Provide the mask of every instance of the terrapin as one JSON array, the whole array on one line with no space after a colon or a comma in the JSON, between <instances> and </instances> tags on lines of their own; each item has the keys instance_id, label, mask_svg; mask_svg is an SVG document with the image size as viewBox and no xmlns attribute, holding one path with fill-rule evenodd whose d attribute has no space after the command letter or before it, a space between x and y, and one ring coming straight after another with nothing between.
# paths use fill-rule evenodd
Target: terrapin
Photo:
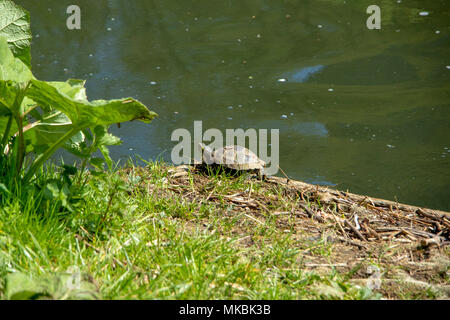
<instances>
[{"instance_id":1,"label":"terrapin","mask_svg":"<svg viewBox=\"0 0 450 320\"><path fill-rule=\"evenodd\" d=\"M255 153L244 147L237 145L231 145L221 148L214 150L202 143L199 144L199 145L203 152L203 161L208 164L214 164L221 165L230 169L241 171L256 171L261 178L263 175L264 168L266 164L263 160L259 159Z\"/></svg>"}]
</instances>

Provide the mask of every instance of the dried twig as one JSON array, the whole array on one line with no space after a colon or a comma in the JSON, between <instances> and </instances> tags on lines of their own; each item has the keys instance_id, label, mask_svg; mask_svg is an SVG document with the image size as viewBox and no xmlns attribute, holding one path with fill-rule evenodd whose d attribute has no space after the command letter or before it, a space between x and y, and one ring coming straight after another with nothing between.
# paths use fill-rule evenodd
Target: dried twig
<instances>
[{"instance_id":1,"label":"dried twig","mask_svg":"<svg viewBox=\"0 0 450 320\"><path fill-rule=\"evenodd\" d=\"M357 246L360 248L368 250L366 249L368 248L364 245L355 241L349 239L343 238L345 237L335 236L337 237L333 237L343 242L345 242L352 245Z\"/></svg>"},{"instance_id":2,"label":"dried twig","mask_svg":"<svg viewBox=\"0 0 450 320\"><path fill-rule=\"evenodd\" d=\"M445 225L446 227L450 229L450 223L444 220L449 219L447 218L449 217L444 214L438 215L438 216L427 212L419 208L416 211L417 214L421 215L430 219L438 221Z\"/></svg>"},{"instance_id":3,"label":"dried twig","mask_svg":"<svg viewBox=\"0 0 450 320\"><path fill-rule=\"evenodd\" d=\"M365 241L366 241L365 237L347 220L344 220L346 226L350 227L350 228L357 236L360 240Z\"/></svg>"},{"instance_id":4,"label":"dried twig","mask_svg":"<svg viewBox=\"0 0 450 320\"><path fill-rule=\"evenodd\" d=\"M308 267L346 267L348 266L347 263L337 263L333 264L327 263L306 263L305 266Z\"/></svg>"},{"instance_id":5,"label":"dried twig","mask_svg":"<svg viewBox=\"0 0 450 320\"><path fill-rule=\"evenodd\" d=\"M336 223L340 229L344 237L347 238L348 236L344 229L342 225L339 221L335 215L332 210L329 210L331 213L333 217L336 222Z\"/></svg>"},{"instance_id":6,"label":"dried twig","mask_svg":"<svg viewBox=\"0 0 450 320\"><path fill-rule=\"evenodd\" d=\"M254 201L255 202L267 212L271 212L270 211L264 204L259 201L255 199L253 199Z\"/></svg>"},{"instance_id":7,"label":"dried twig","mask_svg":"<svg viewBox=\"0 0 450 320\"><path fill-rule=\"evenodd\" d=\"M323 223L324 221L324 219L320 216L315 213L310 209L308 207L301 203L297 204L307 213L310 218L313 218L319 222Z\"/></svg>"}]
</instances>

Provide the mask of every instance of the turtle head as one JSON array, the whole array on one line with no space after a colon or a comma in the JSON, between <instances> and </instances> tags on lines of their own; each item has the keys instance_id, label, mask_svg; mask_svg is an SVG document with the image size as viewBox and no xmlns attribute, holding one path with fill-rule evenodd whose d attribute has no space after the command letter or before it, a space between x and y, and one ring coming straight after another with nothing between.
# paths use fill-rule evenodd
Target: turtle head
<instances>
[{"instance_id":1,"label":"turtle head","mask_svg":"<svg viewBox=\"0 0 450 320\"><path fill-rule=\"evenodd\" d=\"M213 149L208 146L202 143L199 143L199 147L202 151L203 157L202 157L204 162L208 163L206 164L210 164L214 163L213 154Z\"/></svg>"}]
</instances>

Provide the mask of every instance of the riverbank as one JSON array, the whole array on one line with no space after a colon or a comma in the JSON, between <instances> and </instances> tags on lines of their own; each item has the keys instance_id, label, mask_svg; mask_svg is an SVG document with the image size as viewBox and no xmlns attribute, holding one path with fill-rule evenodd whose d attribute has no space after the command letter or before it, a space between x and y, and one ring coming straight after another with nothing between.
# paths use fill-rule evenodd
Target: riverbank
<instances>
[{"instance_id":1,"label":"riverbank","mask_svg":"<svg viewBox=\"0 0 450 320\"><path fill-rule=\"evenodd\" d=\"M448 299L450 295L449 276L450 261L449 238L450 213L410 206L275 177L261 181L246 174L238 176L186 166L175 167L162 163L150 163L145 167L130 166L107 173L97 172L74 178L65 198L62 187L58 200L48 201L45 196L25 199L4 199L0 213L0 295L1 299L21 298L183 299ZM54 179L60 176L53 171Z\"/></svg>"}]
</instances>

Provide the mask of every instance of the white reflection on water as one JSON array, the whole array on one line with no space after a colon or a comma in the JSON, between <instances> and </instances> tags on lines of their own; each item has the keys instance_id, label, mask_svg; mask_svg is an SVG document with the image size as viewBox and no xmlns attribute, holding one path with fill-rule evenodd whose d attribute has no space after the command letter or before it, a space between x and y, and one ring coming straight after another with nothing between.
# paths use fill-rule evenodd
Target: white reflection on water
<instances>
[{"instance_id":1,"label":"white reflection on water","mask_svg":"<svg viewBox=\"0 0 450 320\"><path fill-rule=\"evenodd\" d=\"M325 137L328 135L328 131L325 126L324 124L317 122L299 122L301 123L296 123L290 126L288 125L287 127L292 130L293 130L302 135L309 136L316 136Z\"/></svg>"},{"instance_id":2,"label":"white reflection on water","mask_svg":"<svg viewBox=\"0 0 450 320\"><path fill-rule=\"evenodd\" d=\"M320 65L305 67L299 70L296 70L284 73L281 77L286 79L291 82L295 82L299 83L306 82L310 77L312 75L324 69L324 66L319 64Z\"/></svg>"}]
</instances>

